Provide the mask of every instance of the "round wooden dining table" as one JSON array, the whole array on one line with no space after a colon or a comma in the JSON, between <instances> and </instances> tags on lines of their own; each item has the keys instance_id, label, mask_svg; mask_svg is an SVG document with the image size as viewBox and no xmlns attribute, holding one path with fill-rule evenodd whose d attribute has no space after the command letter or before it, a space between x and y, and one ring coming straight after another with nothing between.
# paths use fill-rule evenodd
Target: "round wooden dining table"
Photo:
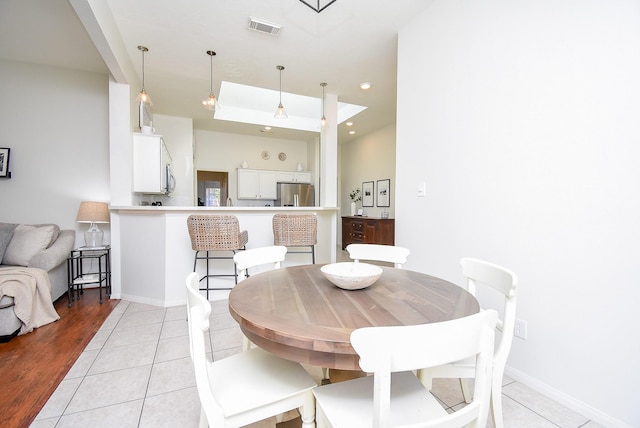
<instances>
[{"instance_id":1,"label":"round wooden dining table","mask_svg":"<svg viewBox=\"0 0 640 428\"><path fill-rule=\"evenodd\" d=\"M320 263L282 268L256 274L236 285L231 291L229 297L229 311L247 338L256 345L282 358L320 367L347 370L359 370L359 357L350 344L350 333L360 327L413 325L451 320L479 312L479 304L474 296L462 288L450 282L425 274L403 269L384 267L381 277L372 285L365 289L349 291L337 287L322 275Z\"/></svg>"}]
</instances>

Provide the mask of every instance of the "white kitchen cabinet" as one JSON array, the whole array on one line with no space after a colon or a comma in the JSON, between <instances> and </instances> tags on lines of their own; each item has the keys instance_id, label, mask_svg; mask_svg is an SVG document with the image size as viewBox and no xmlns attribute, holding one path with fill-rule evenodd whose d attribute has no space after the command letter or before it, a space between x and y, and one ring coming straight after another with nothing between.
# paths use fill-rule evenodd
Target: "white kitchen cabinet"
<instances>
[{"instance_id":1,"label":"white kitchen cabinet","mask_svg":"<svg viewBox=\"0 0 640 428\"><path fill-rule=\"evenodd\" d=\"M277 181L280 182L306 183L311 183L311 172L303 172L283 171L279 171Z\"/></svg>"},{"instance_id":2,"label":"white kitchen cabinet","mask_svg":"<svg viewBox=\"0 0 640 428\"><path fill-rule=\"evenodd\" d=\"M170 172L171 158L161 135L133 133L133 191L137 193L154 194L164 194L169 193L173 185Z\"/></svg>"},{"instance_id":3,"label":"white kitchen cabinet","mask_svg":"<svg viewBox=\"0 0 640 428\"><path fill-rule=\"evenodd\" d=\"M311 177L311 172L296 172L294 176L294 182L305 183L310 183L312 182Z\"/></svg>"},{"instance_id":4,"label":"white kitchen cabinet","mask_svg":"<svg viewBox=\"0 0 640 428\"><path fill-rule=\"evenodd\" d=\"M238 190L237 199L254 199L275 200L277 197L277 172L264 170L238 169L238 181L237 179Z\"/></svg>"}]
</instances>

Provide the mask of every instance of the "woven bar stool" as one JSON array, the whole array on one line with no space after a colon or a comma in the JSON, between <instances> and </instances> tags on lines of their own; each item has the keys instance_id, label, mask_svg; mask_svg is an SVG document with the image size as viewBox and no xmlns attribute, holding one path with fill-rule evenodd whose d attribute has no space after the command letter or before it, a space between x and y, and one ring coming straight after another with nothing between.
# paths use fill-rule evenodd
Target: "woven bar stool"
<instances>
[{"instance_id":1,"label":"woven bar stool","mask_svg":"<svg viewBox=\"0 0 640 428\"><path fill-rule=\"evenodd\" d=\"M233 260L233 256L237 251L246 249L246 245L248 241L248 231L240 231L239 224L237 217L232 215L190 215L187 219L187 224L193 250L195 251L194 266L193 270L196 271L196 267L198 260L206 260L206 275L199 279L201 281L206 278L206 288L199 288L207 291L207 300L209 297L209 290L216 290L231 289L231 287L227 288L210 288L209 281L209 277L234 277L237 285L238 279L236 266L234 262L234 274L209 274L209 260L222 259L228 259ZM210 252L222 252L230 250L233 254L229 256L212 255Z\"/></svg>"},{"instance_id":2,"label":"woven bar stool","mask_svg":"<svg viewBox=\"0 0 640 428\"><path fill-rule=\"evenodd\" d=\"M312 263L315 264L315 246L317 243L317 218L315 214L309 213L284 213L282 214L275 214L272 221L274 238L274 245L290 247L310 247L310 251L298 251L289 253L310 253L312 256Z\"/></svg>"}]
</instances>

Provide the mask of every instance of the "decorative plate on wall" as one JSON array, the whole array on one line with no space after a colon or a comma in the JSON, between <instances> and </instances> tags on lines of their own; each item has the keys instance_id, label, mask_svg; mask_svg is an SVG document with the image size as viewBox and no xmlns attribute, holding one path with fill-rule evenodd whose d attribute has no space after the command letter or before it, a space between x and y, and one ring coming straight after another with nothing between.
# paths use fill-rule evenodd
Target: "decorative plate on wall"
<instances>
[{"instance_id":1,"label":"decorative plate on wall","mask_svg":"<svg viewBox=\"0 0 640 428\"><path fill-rule=\"evenodd\" d=\"M280 152L278 156L279 160L281 161L285 161L287 157L285 153L284 152Z\"/></svg>"},{"instance_id":2,"label":"decorative plate on wall","mask_svg":"<svg viewBox=\"0 0 640 428\"><path fill-rule=\"evenodd\" d=\"M262 157L262 159L266 160L270 159L270 152L265 150L266 151L263 151L261 155Z\"/></svg>"}]
</instances>

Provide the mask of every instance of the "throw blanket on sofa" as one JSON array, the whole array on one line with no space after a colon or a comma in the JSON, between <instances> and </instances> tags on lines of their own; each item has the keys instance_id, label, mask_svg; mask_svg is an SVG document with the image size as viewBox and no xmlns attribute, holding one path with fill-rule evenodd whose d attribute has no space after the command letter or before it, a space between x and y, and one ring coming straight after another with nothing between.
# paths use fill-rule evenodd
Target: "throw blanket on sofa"
<instances>
[{"instance_id":1,"label":"throw blanket on sofa","mask_svg":"<svg viewBox=\"0 0 640 428\"><path fill-rule=\"evenodd\" d=\"M2 267L0 271L0 298L6 295L14 298L14 312L22 324L20 335L30 332L36 328L55 321L60 318L55 309L51 298L49 277L46 271L38 268L16 267Z\"/></svg>"}]
</instances>

